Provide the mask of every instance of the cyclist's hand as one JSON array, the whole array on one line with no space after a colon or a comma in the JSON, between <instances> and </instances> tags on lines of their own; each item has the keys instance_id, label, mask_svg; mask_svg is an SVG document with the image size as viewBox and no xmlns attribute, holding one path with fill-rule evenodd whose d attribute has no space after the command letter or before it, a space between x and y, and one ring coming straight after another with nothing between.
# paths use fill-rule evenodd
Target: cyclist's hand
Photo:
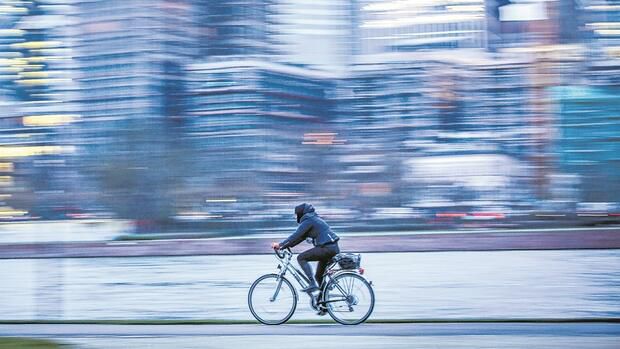
<instances>
[{"instance_id":1,"label":"cyclist's hand","mask_svg":"<svg viewBox=\"0 0 620 349\"><path fill-rule=\"evenodd\" d=\"M273 242L272 241L271 246L274 250L278 250L280 247L279 243L275 242Z\"/></svg>"}]
</instances>

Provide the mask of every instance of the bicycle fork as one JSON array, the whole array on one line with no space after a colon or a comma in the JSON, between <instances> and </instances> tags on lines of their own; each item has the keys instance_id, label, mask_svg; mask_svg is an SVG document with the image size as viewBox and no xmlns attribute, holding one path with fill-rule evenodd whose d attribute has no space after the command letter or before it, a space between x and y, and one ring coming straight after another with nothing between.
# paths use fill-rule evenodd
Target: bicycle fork
<instances>
[{"instance_id":1,"label":"bicycle fork","mask_svg":"<svg viewBox=\"0 0 620 349\"><path fill-rule=\"evenodd\" d=\"M274 302L276 299L280 291L283 280L283 277L286 272L286 269L278 274L277 283L277 285L273 295L269 300L271 301L269 302ZM282 269L280 265L279 264L278 269Z\"/></svg>"},{"instance_id":2,"label":"bicycle fork","mask_svg":"<svg viewBox=\"0 0 620 349\"><path fill-rule=\"evenodd\" d=\"M274 302L276 299L278 295L281 288L282 282L282 276L279 276L278 278L278 282L275 290L273 295L270 299L269 298L270 302Z\"/></svg>"}]
</instances>

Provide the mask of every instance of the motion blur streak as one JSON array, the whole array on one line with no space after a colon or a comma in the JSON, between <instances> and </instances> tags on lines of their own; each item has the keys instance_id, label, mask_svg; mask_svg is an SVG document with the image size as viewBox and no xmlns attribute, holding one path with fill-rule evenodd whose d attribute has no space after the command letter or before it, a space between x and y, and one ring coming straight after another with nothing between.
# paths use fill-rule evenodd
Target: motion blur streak
<instances>
[{"instance_id":1,"label":"motion blur streak","mask_svg":"<svg viewBox=\"0 0 620 349\"><path fill-rule=\"evenodd\" d=\"M301 201L310 201L340 230L536 226L610 223L619 222L620 155L620 5L617 1L397 0L249 0L227 1L168 0L2 0L0 12L0 221L98 218L131 220L134 233L205 232L216 234L244 234L290 227L290 208Z\"/></svg>"},{"instance_id":2,"label":"motion blur streak","mask_svg":"<svg viewBox=\"0 0 620 349\"><path fill-rule=\"evenodd\" d=\"M46 337L87 348L241 347L251 341L255 348L270 347L283 338L319 348L333 343L357 348L423 347L496 348L617 348L618 323L620 307L620 0L0 0L0 323L0 336ZM340 238L340 251L362 253L363 275L372 281L377 301L371 321L437 319L456 323L364 324L355 329L321 324L288 326L228 325L153 326L50 324L32 325L32 320L251 320L247 302L249 285L260 275L277 270L270 243L282 240L296 229L295 205L310 202ZM293 320L319 320L302 292ZM531 323L457 323L472 319L527 320ZM346 310L353 309L359 298L350 294ZM550 319L574 323L539 323Z\"/></svg>"}]
</instances>

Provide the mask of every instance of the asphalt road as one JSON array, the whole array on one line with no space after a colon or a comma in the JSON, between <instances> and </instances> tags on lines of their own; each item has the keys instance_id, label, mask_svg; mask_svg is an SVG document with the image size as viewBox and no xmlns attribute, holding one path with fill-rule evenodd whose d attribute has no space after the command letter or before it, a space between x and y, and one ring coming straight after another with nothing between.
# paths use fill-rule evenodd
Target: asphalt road
<instances>
[{"instance_id":1,"label":"asphalt road","mask_svg":"<svg viewBox=\"0 0 620 349\"><path fill-rule=\"evenodd\" d=\"M91 349L152 348L183 348L187 349L233 347L250 344L253 349L272 348L286 346L316 349L330 347L365 349L370 348L519 348L529 347L575 349L592 348L603 349L620 348L620 323L423 323L419 324L366 324L355 326L346 326L334 324L316 325L284 325L276 326L254 325L73 325L47 324L25 325L0 325L0 336L13 336L46 338L68 344L73 348Z\"/></svg>"},{"instance_id":2,"label":"asphalt road","mask_svg":"<svg viewBox=\"0 0 620 349\"><path fill-rule=\"evenodd\" d=\"M91 336L119 337L126 336L253 336L304 336L308 335L337 336L451 336L484 335L535 336L551 335L556 336L614 336L620 338L620 323L587 323L419 323L365 324L354 326L348 326L336 324L287 324L276 326L270 326L257 324L203 325L118 325L96 324L6 324L0 325L0 336L54 336L58 337Z\"/></svg>"}]
</instances>

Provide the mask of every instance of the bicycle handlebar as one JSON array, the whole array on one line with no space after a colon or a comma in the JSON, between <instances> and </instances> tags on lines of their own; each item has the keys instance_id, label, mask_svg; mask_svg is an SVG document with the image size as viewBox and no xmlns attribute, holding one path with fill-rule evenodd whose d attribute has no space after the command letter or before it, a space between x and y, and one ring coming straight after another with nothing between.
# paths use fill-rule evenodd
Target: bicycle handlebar
<instances>
[{"instance_id":1,"label":"bicycle handlebar","mask_svg":"<svg viewBox=\"0 0 620 349\"><path fill-rule=\"evenodd\" d=\"M285 250L275 249L274 250L274 251L279 258L281 259L285 258L286 253L284 252L287 252L292 255L290 248L286 248Z\"/></svg>"}]
</instances>

